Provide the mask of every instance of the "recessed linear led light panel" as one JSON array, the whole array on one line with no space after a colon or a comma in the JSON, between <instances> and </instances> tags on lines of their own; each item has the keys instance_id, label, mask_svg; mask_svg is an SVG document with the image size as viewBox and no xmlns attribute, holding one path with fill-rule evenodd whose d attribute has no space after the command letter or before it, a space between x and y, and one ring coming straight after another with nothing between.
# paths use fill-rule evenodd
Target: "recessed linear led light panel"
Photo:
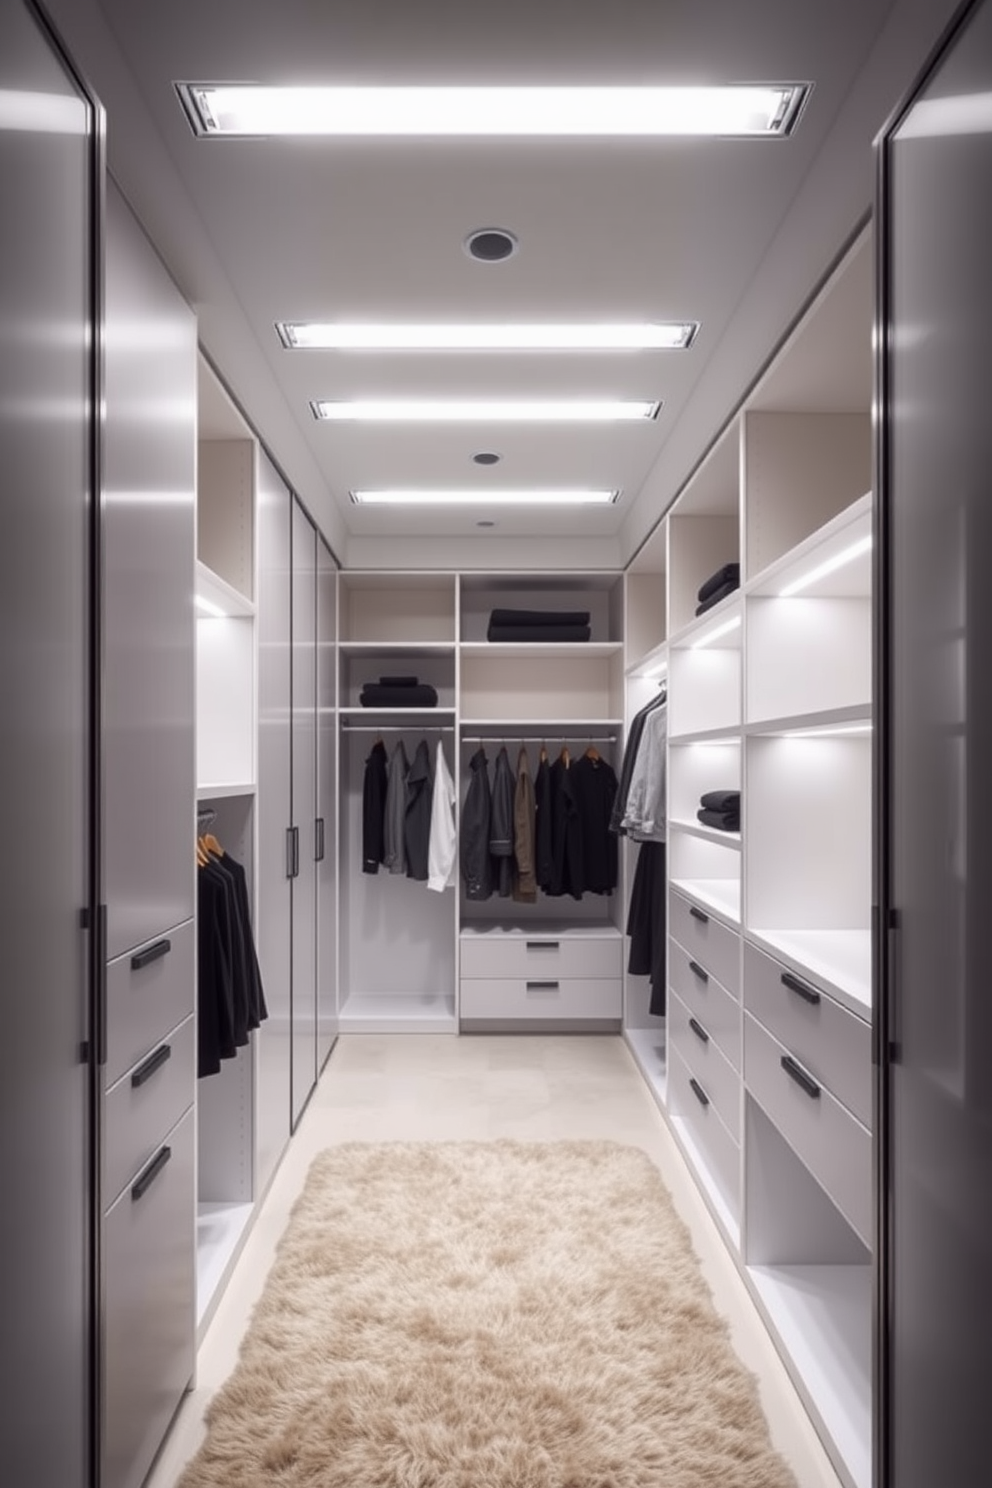
<instances>
[{"instance_id":1,"label":"recessed linear led light panel","mask_svg":"<svg viewBox=\"0 0 992 1488\"><path fill-rule=\"evenodd\" d=\"M414 324L278 322L275 327L285 347L292 349L460 351L603 351L680 350L690 347L698 330L698 322L550 324L489 323Z\"/></svg>"},{"instance_id":2,"label":"recessed linear led light panel","mask_svg":"<svg viewBox=\"0 0 992 1488\"><path fill-rule=\"evenodd\" d=\"M591 490L545 489L526 490L500 489L489 490L479 489L406 489L354 490L350 492L352 503L365 505L442 506L474 505L491 506L539 506L611 505L619 499L619 490Z\"/></svg>"},{"instance_id":3,"label":"recessed linear led light panel","mask_svg":"<svg viewBox=\"0 0 992 1488\"><path fill-rule=\"evenodd\" d=\"M340 86L299 87L181 82L174 85L195 135L205 138L286 135L361 136L585 136L653 136L784 137L793 131L811 87L808 83L682 87L619 86L369 87Z\"/></svg>"},{"instance_id":4,"label":"recessed linear led light panel","mask_svg":"<svg viewBox=\"0 0 992 1488\"><path fill-rule=\"evenodd\" d=\"M476 422L525 423L547 422L590 423L629 421L650 421L656 417L661 406L660 402L576 399L562 400L458 400L369 399L337 402L317 400L310 405L317 420L375 422L441 422L464 423Z\"/></svg>"}]
</instances>

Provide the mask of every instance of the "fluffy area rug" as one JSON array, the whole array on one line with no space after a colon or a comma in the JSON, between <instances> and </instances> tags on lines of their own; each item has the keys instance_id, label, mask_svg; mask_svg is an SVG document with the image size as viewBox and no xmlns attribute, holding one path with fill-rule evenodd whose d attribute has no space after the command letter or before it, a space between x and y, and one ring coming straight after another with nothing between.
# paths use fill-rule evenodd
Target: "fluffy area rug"
<instances>
[{"instance_id":1,"label":"fluffy area rug","mask_svg":"<svg viewBox=\"0 0 992 1488\"><path fill-rule=\"evenodd\" d=\"M207 1440L181 1479L180 1488L797 1488L791 1471L772 1449L753 1379L733 1353L683 1226L652 1162L638 1149L607 1142L342 1145L326 1150L313 1163L246 1335L236 1370L209 1407Z\"/></svg>"}]
</instances>

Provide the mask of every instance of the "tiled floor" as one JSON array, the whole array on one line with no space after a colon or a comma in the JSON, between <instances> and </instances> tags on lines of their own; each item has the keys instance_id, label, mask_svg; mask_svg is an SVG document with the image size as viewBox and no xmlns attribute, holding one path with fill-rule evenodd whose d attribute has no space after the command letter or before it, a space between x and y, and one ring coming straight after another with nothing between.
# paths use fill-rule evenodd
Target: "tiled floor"
<instances>
[{"instance_id":1,"label":"tiled floor","mask_svg":"<svg viewBox=\"0 0 992 1488\"><path fill-rule=\"evenodd\" d=\"M757 1375L774 1443L792 1463L800 1488L840 1488L837 1479L640 1074L620 1037L542 1036L345 1035L339 1040L264 1202L199 1352L197 1387L185 1399L146 1488L172 1488L203 1437L202 1414L211 1394L234 1367L241 1337L260 1292L277 1243L314 1154L341 1141L554 1139L573 1138L606 1139L637 1145L655 1161L690 1229L717 1306L728 1317L737 1353Z\"/></svg>"}]
</instances>

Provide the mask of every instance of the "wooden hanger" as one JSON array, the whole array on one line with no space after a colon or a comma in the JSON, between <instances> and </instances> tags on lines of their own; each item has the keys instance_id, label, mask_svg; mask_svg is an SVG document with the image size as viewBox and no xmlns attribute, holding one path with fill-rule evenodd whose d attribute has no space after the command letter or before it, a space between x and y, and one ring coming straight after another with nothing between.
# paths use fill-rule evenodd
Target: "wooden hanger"
<instances>
[{"instance_id":1,"label":"wooden hanger","mask_svg":"<svg viewBox=\"0 0 992 1488\"><path fill-rule=\"evenodd\" d=\"M548 760L548 756L546 744L543 740L539 752L539 762L543 763Z\"/></svg>"},{"instance_id":2,"label":"wooden hanger","mask_svg":"<svg viewBox=\"0 0 992 1488\"><path fill-rule=\"evenodd\" d=\"M199 838L196 843L196 862L198 867L203 867L208 865L210 861L209 854L207 853Z\"/></svg>"},{"instance_id":3,"label":"wooden hanger","mask_svg":"<svg viewBox=\"0 0 992 1488\"><path fill-rule=\"evenodd\" d=\"M585 752L586 757L593 762L598 762L600 759L600 755L598 750L594 744L590 743Z\"/></svg>"},{"instance_id":4,"label":"wooden hanger","mask_svg":"<svg viewBox=\"0 0 992 1488\"><path fill-rule=\"evenodd\" d=\"M216 837L210 833L206 833L201 836L199 840L202 847L206 853L219 857L224 856L224 850Z\"/></svg>"},{"instance_id":5,"label":"wooden hanger","mask_svg":"<svg viewBox=\"0 0 992 1488\"><path fill-rule=\"evenodd\" d=\"M570 766L570 756L567 744L563 743L559 757L566 769Z\"/></svg>"}]
</instances>

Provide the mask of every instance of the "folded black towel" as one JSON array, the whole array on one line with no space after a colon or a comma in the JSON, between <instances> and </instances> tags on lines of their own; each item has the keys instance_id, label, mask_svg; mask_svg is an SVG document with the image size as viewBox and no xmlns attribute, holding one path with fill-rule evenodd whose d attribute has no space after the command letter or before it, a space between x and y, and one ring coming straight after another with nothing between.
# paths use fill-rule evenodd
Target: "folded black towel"
<instances>
[{"instance_id":1,"label":"folded black towel","mask_svg":"<svg viewBox=\"0 0 992 1488\"><path fill-rule=\"evenodd\" d=\"M381 676L378 680L380 686L398 687L417 686L419 680L417 676Z\"/></svg>"},{"instance_id":2,"label":"folded black towel","mask_svg":"<svg viewBox=\"0 0 992 1488\"><path fill-rule=\"evenodd\" d=\"M741 794L739 790L718 790L704 793L700 798L700 806L707 810L725 813L732 812L739 815Z\"/></svg>"},{"instance_id":3,"label":"folded black towel","mask_svg":"<svg viewBox=\"0 0 992 1488\"><path fill-rule=\"evenodd\" d=\"M701 809L697 811L697 819L704 825L721 830L732 832L740 831L740 818L739 813L726 813Z\"/></svg>"},{"instance_id":4,"label":"folded black towel","mask_svg":"<svg viewBox=\"0 0 992 1488\"><path fill-rule=\"evenodd\" d=\"M589 642L591 634L590 625L571 624L530 626L531 625L490 624L487 631L487 642Z\"/></svg>"},{"instance_id":5,"label":"folded black towel","mask_svg":"<svg viewBox=\"0 0 992 1488\"><path fill-rule=\"evenodd\" d=\"M421 684L414 686L387 687L375 684L368 683L363 686L359 699L361 707L398 708L414 708L436 707L438 700L437 690L431 684Z\"/></svg>"},{"instance_id":6,"label":"folded black towel","mask_svg":"<svg viewBox=\"0 0 992 1488\"><path fill-rule=\"evenodd\" d=\"M698 590L697 597L698 602L704 602L718 589L728 582L732 582L736 588L740 584L740 566L738 562L728 563L708 578Z\"/></svg>"},{"instance_id":7,"label":"folded black towel","mask_svg":"<svg viewBox=\"0 0 992 1488\"><path fill-rule=\"evenodd\" d=\"M489 625L524 625L528 626L551 625L588 625L590 621L590 611L553 611L518 609L497 609L491 611Z\"/></svg>"},{"instance_id":8,"label":"folded black towel","mask_svg":"<svg viewBox=\"0 0 992 1488\"><path fill-rule=\"evenodd\" d=\"M704 601L696 606L695 616L701 615L738 589L740 584L736 581L728 581L717 589Z\"/></svg>"}]
</instances>

